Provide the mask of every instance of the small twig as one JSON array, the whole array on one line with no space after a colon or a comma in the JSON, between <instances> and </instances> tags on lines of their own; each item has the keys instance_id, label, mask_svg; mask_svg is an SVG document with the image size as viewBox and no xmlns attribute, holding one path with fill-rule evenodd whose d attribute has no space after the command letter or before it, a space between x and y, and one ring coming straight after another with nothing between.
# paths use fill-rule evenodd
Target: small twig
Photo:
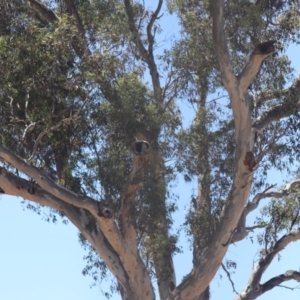
<instances>
[{"instance_id":1,"label":"small twig","mask_svg":"<svg viewBox=\"0 0 300 300\"><path fill-rule=\"evenodd\" d=\"M230 272L227 270L223 263L221 265L227 276L232 286L233 290L233 292L235 292L238 296L238 293L235 288L234 282L232 281Z\"/></svg>"},{"instance_id":2,"label":"small twig","mask_svg":"<svg viewBox=\"0 0 300 300\"><path fill-rule=\"evenodd\" d=\"M245 227L245 229L251 231L258 228L263 228L269 225L269 223L261 223L263 224L252 225L254 226Z\"/></svg>"},{"instance_id":3,"label":"small twig","mask_svg":"<svg viewBox=\"0 0 300 300\"><path fill-rule=\"evenodd\" d=\"M289 287L282 285L278 285L278 287L286 288L287 289L291 290L300 289L300 285L299 285L295 287Z\"/></svg>"},{"instance_id":4,"label":"small twig","mask_svg":"<svg viewBox=\"0 0 300 300\"><path fill-rule=\"evenodd\" d=\"M19 155L20 151L20 150L23 144L27 133L29 129L34 128L36 124L36 122L32 123L26 126L21 139L18 141L17 148L17 152Z\"/></svg>"},{"instance_id":5,"label":"small twig","mask_svg":"<svg viewBox=\"0 0 300 300\"><path fill-rule=\"evenodd\" d=\"M79 117L79 115L85 104L87 103L88 99L86 99L79 110L77 112L75 115L69 117L62 120L57 124L53 126L50 128L48 127L47 129L40 133L34 145L33 149L32 154L27 161L27 163L31 163L34 158L36 154L37 148L38 145L41 139L47 134L57 129L62 125L68 123L72 121L76 121Z\"/></svg>"}]
</instances>

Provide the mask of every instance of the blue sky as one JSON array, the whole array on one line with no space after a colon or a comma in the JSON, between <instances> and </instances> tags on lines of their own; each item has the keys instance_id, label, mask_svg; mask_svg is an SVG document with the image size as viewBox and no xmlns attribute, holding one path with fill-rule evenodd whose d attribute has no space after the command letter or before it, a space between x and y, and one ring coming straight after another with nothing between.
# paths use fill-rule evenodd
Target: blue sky
<instances>
[{"instance_id":1,"label":"blue sky","mask_svg":"<svg viewBox=\"0 0 300 300\"><path fill-rule=\"evenodd\" d=\"M92 278L83 276L81 272L85 265L83 258L85 253L78 243L78 231L72 224L64 225L59 221L55 224L44 222L39 215L24 208L25 206L20 203L22 199L2 195L0 201L0 241L1 245L0 260L0 300L54 300L81 300L85 299L92 300L105 299L100 289L107 290L107 286L105 282L91 289ZM257 260L257 246L251 243L250 239L246 239L236 245L232 245L228 251L227 258L237 261L238 269L232 277L236 284L236 288L239 292L244 288L251 273L251 269ZM289 269L300 270L300 242L292 244L282 252L282 258L280 262L274 261L264 276L264 281ZM211 286L212 300L225 299L233 299L235 295L225 273L219 270ZM185 252L174 257L178 283L190 270L192 265L188 242L182 234L181 243ZM179 179L177 190L180 199L178 204L180 211L174 215L177 227L183 222L185 209L189 208L190 195L193 188L193 183L184 186ZM275 288L258 299L263 300L300 299L300 290L291 291L283 288ZM289 49L288 54L296 71L296 75L300 73L299 47L294 46ZM163 22L164 34L169 38L178 32L175 18L169 18L167 22ZM286 178L278 172L269 177L270 182L281 185ZM183 109L187 113L186 122L191 117L190 108ZM297 287L297 282L290 282L290 286ZM111 298L118 300L119 296ZM254 213L250 218L254 219ZM251 220L247 223L251 226Z\"/></svg>"}]
</instances>

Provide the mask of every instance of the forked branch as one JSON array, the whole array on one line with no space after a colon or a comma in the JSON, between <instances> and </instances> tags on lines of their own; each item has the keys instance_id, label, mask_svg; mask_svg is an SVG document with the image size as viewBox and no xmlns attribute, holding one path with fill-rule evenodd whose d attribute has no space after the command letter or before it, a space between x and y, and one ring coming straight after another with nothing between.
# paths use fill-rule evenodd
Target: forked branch
<instances>
[{"instance_id":1,"label":"forked branch","mask_svg":"<svg viewBox=\"0 0 300 300\"><path fill-rule=\"evenodd\" d=\"M261 228L266 226L266 224L258 224L250 227L246 227L246 221L247 215L258 207L261 200L267 198L281 198L285 196L289 195L296 186L300 185L300 179L297 179L287 183L285 188L279 191L276 191L270 190L276 186L276 184L272 185L267 188L262 192L257 194L245 207L239 222L235 232L234 233L232 238L231 243L235 243L242 240L248 235L248 231L253 229L256 228Z\"/></svg>"},{"instance_id":2,"label":"forked branch","mask_svg":"<svg viewBox=\"0 0 300 300\"><path fill-rule=\"evenodd\" d=\"M240 85L243 90L246 90L252 82L256 76L264 59L274 52L275 50L274 44L277 42L273 40L271 41L263 42L256 46L244 68L238 77L240 81Z\"/></svg>"},{"instance_id":3,"label":"forked branch","mask_svg":"<svg viewBox=\"0 0 300 300\"><path fill-rule=\"evenodd\" d=\"M233 85L237 85L236 83L237 79L233 72L233 68L231 63L225 34L224 33L224 28L225 24L224 17L224 0L210 0L210 7L211 15L213 19L213 38L216 51L222 75L222 79L225 86L228 92L230 91Z\"/></svg>"},{"instance_id":4,"label":"forked branch","mask_svg":"<svg viewBox=\"0 0 300 300\"><path fill-rule=\"evenodd\" d=\"M75 4L73 0L65 0L65 2L70 13L74 18L75 20L76 27L80 37L81 43L82 53L83 51L82 55L86 54L89 55L91 54L89 49L87 41L86 36L85 30L80 17L77 9Z\"/></svg>"},{"instance_id":5,"label":"forked branch","mask_svg":"<svg viewBox=\"0 0 300 300\"><path fill-rule=\"evenodd\" d=\"M281 251L290 243L294 241L300 240L300 229L296 230L292 230L289 234L285 235L276 242L272 247L268 249L267 254L260 259L259 263L255 266L247 286L243 292L238 296L237 296L235 300L245 299L249 300L255 299L264 292L263 291L262 288L264 286L259 284L263 274L269 266L277 254ZM270 286L271 288L272 284L270 281L269 285L265 285L266 292ZM294 277L294 273L289 275L291 280L293 275ZM296 278L299 278L297 273L295 274Z\"/></svg>"},{"instance_id":6,"label":"forked branch","mask_svg":"<svg viewBox=\"0 0 300 300\"><path fill-rule=\"evenodd\" d=\"M145 169L148 163L150 146L147 141L138 141L133 144L134 157L132 170L130 176L130 180L121 198L121 210L120 215L122 230L124 237L132 247L135 252L137 250L136 239L136 233L134 220L135 210L135 200L141 181L144 177Z\"/></svg>"},{"instance_id":7,"label":"forked branch","mask_svg":"<svg viewBox=\"0 0 300 300\"><path fill-rule=\"evenodd\" d=\"M272 107L257 118L253 123L253 128L259 133L263 131L270 123L281 119L291 115L299 110L300 106L300 76L294 82L290 89L288 94L284 98L282 103Z\"/></svg>"},{"instance_id":8,"label":"forked branch","mask_svg":"<svg viewBox=\"0 0 300 300\"><path fill-rule=\"evenodd\" d=\"M290 280L295 280L298 282L300 282L300 273L296 271L292 270L288 270L283 274L279 275L268 280L268 281L261 285L261 292L262 294L272 289L277 286L279 286L282 282Z\"/></svg>"},{"instance_id":9,"label":"forked branch","mask_svg":"<svg viewBox=\"0 0 300 300\"><path fill-rule=\"evenodd\" d=\"M38 204L49 207L64 214L79 230L91 244L105 262L110 271L118 278L119 283L126 288L127 293L130 293L131 288L128 282L130 282L119 257L109 244L100 229L96 226L91 227L91 218L87 217L88 212L83 209L79 209L57 198L44 190L32 181L21 178L9 172L4 168L0 168L0 190L7 195L18 196ZM93 228L93 230L89 230L89 228Z\"/></svg>"},{"instance_id":10,"label":"forked branch","mask_svg":"<svg viewBox=\"0 0 300 300\"><path fill-rule=\"evenodd\" d=\"M154 41L154 37L152 33L153 24L157 19L162 6L163 1L159 0L157 8L151 17L150 21L147 26L148 48L147 50L145 46L142 41L140 32L138 30L135 23L135 19L134 12L132 7L131 0L124 0L125 9L128 18L129 28L131 32L133 37L133 41L137 47L141 56L148 66L150 73L152 81L156 101L163 102L162 95L162 91L159 77L159 73L155 62L153 50Z\"/></svg>"},{"instance_id":11,"label":"forked branch","mask_svg":"<svg viewBox=\"0 0 300 300\"><path fill-rule=\"evenodd\" d=\"M43 189L54 196L69 204L82 208L89 210L93 214L97 215L98 211L98 207L97 202L93 199L85 196L79 195L59 185L48 177L43 171L34 166L27 163L21 158L0 144L0 157L17 169L31 178L35 180L38 185Z\"/></svg>"}]
</instances>

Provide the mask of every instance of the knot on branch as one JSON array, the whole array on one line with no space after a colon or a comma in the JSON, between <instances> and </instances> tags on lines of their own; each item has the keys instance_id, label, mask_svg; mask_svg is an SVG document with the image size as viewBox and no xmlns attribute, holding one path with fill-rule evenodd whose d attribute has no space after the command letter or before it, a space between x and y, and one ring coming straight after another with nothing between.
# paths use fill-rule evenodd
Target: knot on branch
<instances>
[{"instance_id":1,"label":"knot on branch","mask_svg":"<svg viewBox=\"0 0 300 300\"><path fill-rule=\"evenodd\" d=\"M134 154L137 155L144 155L149 153L150 148L150 144L146 141L136 141L138 142L134 142L132 147L133 149Z\"/></svg>"},{"instance_id":2,"label":"knot on branch","mask_svg":"<svg viewBox=\"0 0 300 300\"><path fill-rule=\"evenodd\" d=\"M264 42L257 45L255 48L253 53L256 55L268 55L274 52L275 51L275 47L274 45L276 42L276 40L272 40L270 41Z\"/></svg>"},{"instance_id":3,"label":"knot on branch","mask_svg":"<svg viewBox=\"0 0 300 300\"><path fill-rule=\"evenodd\" d=\"M300 282L300 272L295 271L291 270L287 270L289 271L286 271L284 275L287 277L292 278L297 281Z\"/></svg>"},{"instance_id":4,"label":"knot on branch","mask_svg":"<svg viewBox=\"0 0 300 300\"><path fill-rule=\"evenodd\" d=\"M248 170L252 172L254 167L256 166L256 163L253 152L252 151L248 151L245 156L244 161L244 165L247 166L248 166Z\"/></svg>"},{"instance_id":5,"label":"knot on branch","mask_svg":"<svg viewBox=\"0 0 300 300\"><path fill-rule=\"evenodd\" d=\"M98 214L96 214L100 217L106 218L109 219L113 217L113 212L111 208L106 205L108 204L104 204L98 203Z\"/></svg>"}]
</instances>

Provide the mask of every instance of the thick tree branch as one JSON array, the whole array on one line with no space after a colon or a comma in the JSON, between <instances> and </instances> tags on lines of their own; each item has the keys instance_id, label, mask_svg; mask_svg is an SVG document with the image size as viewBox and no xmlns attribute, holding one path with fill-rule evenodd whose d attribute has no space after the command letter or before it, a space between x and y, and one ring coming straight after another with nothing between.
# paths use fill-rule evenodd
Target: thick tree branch
<instances>
[{"instance_id":1,"label":"thick tree branch","mask_svg":"<svg viewBox=\"0 0 300 300\"><path fill-rule=\"evenodd\" d=\"M37 184L32 181L27 180L19 177L9 172L4 168L0 166L0 186L2 193L13 196L21 197L34 202L54 209L61 212L64 202L57 198L40 188Z\"/></svg>"},{"instance_id":2,"label":"thick tree branch","mask_svg":"<svg viewBox=\"0 0 300 300\"><path fill-rule=\"evenodd\" d=\"M130 181L125 190L121 198L121 207L120 218L121 222L122 232L126 241L131 245L134 250L137 250L136 238L135 221L134 217L135 215L135 208L134 203L141 180L144 178L144 171L147 166L149 158L149 150L150 146L148 142L144 141L140 141L133 144L134 156L133 165L132 170L130 176Z\"/></svg>"},{"instance_id":3,"label":"thick tree branch","mask_svg":"<svg viewBox=\"0 0 300 300\"><path fill-rule=\"evenodd\" d=\"M90 219L87 214L89 213L82 209L79 210L74 207L68 206L63 208L63 212L66 216L79 230L83 235L90 243L95 250L99 255L105 262L108 268L115 277L126 292L127 299L135 299L136 295L134 290L130 283L130 278L127 273L121 260L120 261L120 256L116 253L98 227L92 224Z\"/></svg>"},{"instance_id":4,"label":"thick tree branch","mask_svg":"<svg viewBox=\"0 0 300 300\"><path fill-rule=\"evenodd\" d=\"M276 121L291 115L299 110L300 104L300 76L295 81L290 89L289 93L284 98L282 103L271 108L258 117L253 123L253 128L259 133L263 131L271 122Z\"/></svg>"},{"instance_id":5,"label":"thick tree branch","mask_svg":"<svg viewBox=\"0 0 300 300\"><path fill-rule=\"evenodd\" d=\"M68 10L72 16L74 16L75 21L77 30L79 34L81 43L82 45L81 47L83 51L82 55L86 54L88 55L92 54L91 53L89 49L87 41L86 36L85 30L80 17L77 10L76 6L73 0L64 0L67 6Z\"/></svg>"},{"instance_id":6,"label":"thick tree branch","mask_svg":"<svg viewBox=\"0 0 300 300\"><path fill-rule=\"evenodd\" d=\"M88 212L82 209L79 209L61 200L50 194L41 188L35 183L19 177L8 172L4 168L0 168L0 186L4 194L20 197L44 206L50 207L64 214L79 230L90 243L97 252L106 263L107 266L112 273L118 280L121 285L126 288L127 294L132 289L129 284L129 278L119 258L100 230L96 225L91 224L93 221L87 216Z\"/></svg>"},{"instance_id":7,"label":"thick tree branch","mask_svg":"<svg viewBox=\"0 0 300 300\"><path fill-rule=\"evenodd\" d=\"M34 179L39 186L46 191L59 199L77 207L87 209L92 213L96 215L98 214L98 206L97 202L91 198L85 196L79 195L62 187L52 180L42 171L36 167L27 163L21 158L0 144L0 156L7 162L31 178ZM112 218L112 211L110 216Z\"/></svg>"},{"instance_id":8,"label":"thick tree branch","mask_svg":"<svg viewBox=\"0 0 300 300\"><path fill-rule=\"evenodd\" d=\"M107 219L99 216L98 211L91 213L96 223L93 226L93 231L89 231L90 225L90 218L88 217L89 211L83 208L78 208L71 203L66 202L55 196L35 183L29 181L7 172L5 168L0 168L0 189L6 194L22 197L29 200L55 209L66 215L86 237L98 253L105 261L109 268L129 294L131 290L134 296L128 299L135 299L142 296L147 291L148 295L144 299L152 300L154 296L151 282L143 263L136 251L132 251L131 245L128 245L123 239L112 218ZM1 146L0 147L0 155L2 158ZM131 286L127 290L127 285Z\"/></svg>"},{"instance_id":9,"label":"thick tree branch","mask_svg":"<svg viewBox=\"0 0 300 300\"><path fill-rule=\"evenodd\" d=\"M229 55L226 39L224 32L224 1L220 0L210 0L210 8L213 21L213 39L221 72L223 82L229 94L234 117L236 149L234 160L234 172L233 183L229 194L221 214L219 223L208 242L206 247L199 253L199 257L191 273L187 275L180 285L175 289L170 298L171 300L178 299L192 300L203 292L210 282L219 268L222 261L226 253L243 211L250 192L253 174L253 165L246 159L253 154L254 133L252 130L252 124L250 112L250 108L246 85L241 85L240 82L244 80L242 76L238 79L234 74Z\"/></svg>"},{"instance_id":10,"label":"thick tree branch","mask_svg":"<svg viewBox=\"0 0 300 300\"><path fill-rule=\"evenodd\" d=\"M219 268L230 244L232 236L235 230L249 195L253 173L252 167L244 162L248 153L252 153L253 149L253 134L251 126L251 121L250 110L247 95L247 89L239 87L239 82L233 72L226 41L226 37L224 34L224 1L218 0L210 0L210 6L213 23L213 39L221 71L223 82L229 94L235 122L235 134L236 148L234 162L234 172L233 183L229 194L220 217L220 221L216 228L212 233L207 244L198 255L197 264L195 264L192 271L185 278L179 286L175 289L170 298L171 300L179 299L192 300L199 296L207 287Z\"/></svg>"},{"instance_id":11,"label":"thick tree branch","mask_svg":"<svg viewBox=\"0 0 300 300\"><path fill-rule=\"evenodd\" d=\"M34 10L41 16L47 20L49 22L54 24L58 22L60 20L59 19L54 12L41 3L35 0L27 0L28 3L30 7ZM81 38L80 46L78 46L78 40L76 36L75 36L73 41L72 42L72 46L75 52L78 56L78 57L82 58L85 53L90 54L88 46L86 42L86 40L85 33L82 37L82 33L79 31L79 35L80 33L82 40ZM80 28L80 24L79 26L77 22L80 21L79 16L78 14L78 18L77 20L75 16L75 19L78 31ZM83 27L82 28L84 31Z\"/></svg>"},{"instance_id":12,"label":"thick tree branch","mask_svg":"<svg viewBox=\"0 0 300 300\"><path fill-rule=\"evenodd\" d=\"M258 224L251 226L247 226L244 228L248 231L253 231L255 229L260 228L264 228L268 226L270 224L265 222L263 223Z\"/></svg>"},{"instance_id":13,"label":"thick tree branch","mask_svg":"<svg viewBox=\"0 0 300 300\"><path fill-rule=\"evenodd\" d=\"M115 250L124 260L130 269L132 265L136 265L131 262L136 259L131 256L133 255L126 256L127 253L133 252L128 245L124 241L119 229L117 227L113 218L113 213L111 209L97 201L89 197L77 194L59 185L48 177L45 173L34 166L30 165L7 149L0 144L0 156L7 162L31 178L35 180L38 185L44 190L62 201L74 206L88 210L91 214L95 216L99 222L101 229L112 246ZM5 187L2 188L5 192Z\"/></svg>"},{"instance_id":14,"label":"thick tree branch","mask_svg":"<svg viewBox=\"0 0 300 300\"><path fill-rule=\"evenodd\" d=\"M159 0L157 8L152 15L149 24L147 25L148 51L145 47L143 43L139 32L135 24L135 18L131 3L131 0L124 0L125 9L128 18L129 28L133 36L133 40L139 51L141 56L148 66L150 73L155 96L155 99L160 102L164 101L163 100L162 95L162 91L159 76L159 72L158 72L153 53L154 37L152 33L153 24L157 19L162 6L163 0Z\"/></svg>"},{"instance_id":15,"label":"thick tree branch","mask_svg":"<svg viewBox=\"0 0 300 300\"><path fill-rule=\"evenodd\" d=\"M295 280L298 282L300 282L300 273L296 271L291 270L287 270L284 274L279 275L268 280L268 281L261 285L261 292L262 294L272 289L277 286L279 286L282 282L290 280Z\"/></svg>"},{"instance_id":16,"label":"thick tree branch","mask_svg":"<svg viewBox=\"0 0 300 300\"><path fill-rule=\"evenodd\" d=\"M30 7L34 10L40 15L45 18L48 22L52 23L57 22L59 21L59 17L50 9L45 5L35 0L27 0L28 3Z\"/></svg>"},{"instance_id":17,"label":"thick tree branch","mask_svg":"<svg viewBox=\"0 0 300 300\"><path fill-rule=\"evenodd\" d=\"M286 97L290 95L293 89L294 84L289 88L285 89L281 91L269 92L263 92L256 97L256 105L258 109L263 104L268 100L277 99L282 97ZM213 131L214 136L219 137L223 136L224 134L233 129L234 129L234 118L233 118L228 121L219 129L214 132ZM250 99L251 99L250 102L253 102L252 96L249 95Z\"/></svg>"},{"instance_id":18,"label":"thick tree branch","mask_svg":"<svg viewBox=\"0 0 300 300\"><path fill-rule=\"evenodd\" d=\"M224 28L225 24L224 19L224 0L210 0L210 7L211 15L213 19L213 38L217 56L221 71L222 77L223 82L229 94L233 86L236 87L238 82L236 77L234 74L231 62L227 45L226 37L224 33Z\"/></svg>"},{"instance_id":19,"label":"thick tree branch","mask_svg":"<svg viewBox=\"0 0 300 300\"><path fill-rule=\"evenodd\" d=\"M240 81L240 86L243 90L247 89L254 79L257 74L264 59L274 52L276 50L275 49L274 45L276 41L267 41L256 46L244 68L238 77Z\"/></svg>"},{"instance_id":20,"label":"thick tree branch","mask_svg":"<svg viewBox=\"0 0 300 300\"><path fill-rule=\"evenodd\" d=\"M289 234L285 235L280 239L270 248L265 256L260 259L259 263L255 266L249 281L246 288L240 295L236 297L236 300L244 299L255 299L262 294L262 285L260 285L260 281L263 274L269 266L277 254L281 251L290 243L294 241L300 240L300 229L296 230L292 230ZM265 286L265 287L267 291L267 286Z\"/></svg>"}]
</instances>

